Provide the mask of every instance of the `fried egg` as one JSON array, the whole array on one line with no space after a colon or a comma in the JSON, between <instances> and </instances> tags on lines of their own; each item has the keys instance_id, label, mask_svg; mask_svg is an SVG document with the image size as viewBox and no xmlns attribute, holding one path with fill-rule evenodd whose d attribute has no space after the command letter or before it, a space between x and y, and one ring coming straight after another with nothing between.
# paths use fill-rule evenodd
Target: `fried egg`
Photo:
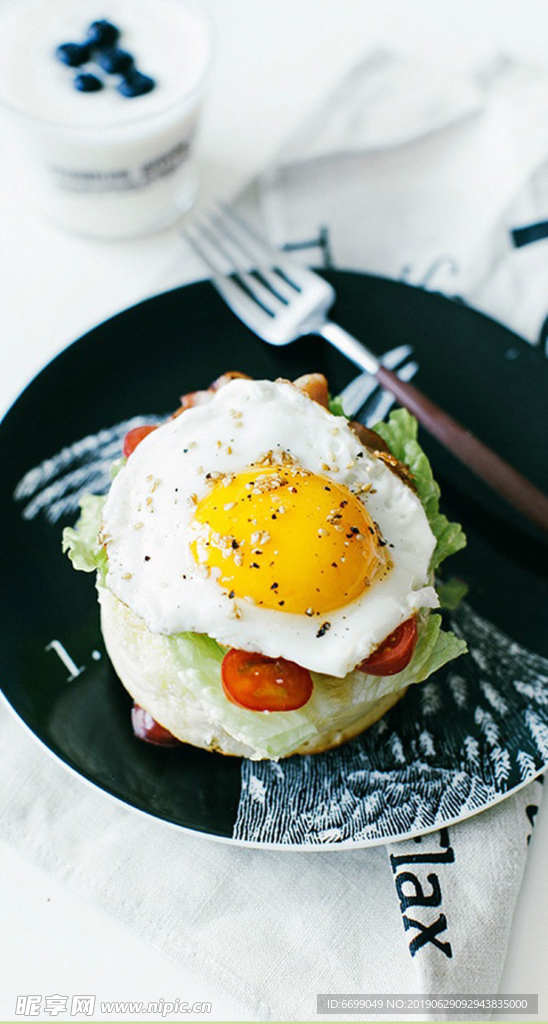
<instances>
[{"instance_id":1,"label":"fried egg","mask_svg":"<svg viewBox=\"0 0 548 1024\"><path fill-rule=\"evenodd\" d=\"M362 446L344 418L333 415L290 383L236 379L215 393L210 404L193 407L162 425L141 442L113 481L103 512L102 539L108 554L107 586L156 633L204 632L223 645L289 659L310 670L343 677L371 653L399 624L421 609L438 605L428 567L436 543L419 498L381 459Z\"/></svg>"}]
</instances>

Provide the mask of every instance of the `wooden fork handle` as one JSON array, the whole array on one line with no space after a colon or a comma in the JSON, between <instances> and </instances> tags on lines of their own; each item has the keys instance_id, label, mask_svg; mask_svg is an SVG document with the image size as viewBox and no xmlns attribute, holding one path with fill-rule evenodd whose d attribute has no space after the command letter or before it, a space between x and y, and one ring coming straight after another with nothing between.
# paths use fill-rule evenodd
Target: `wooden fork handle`
<instances>
[{"instance_id":1,"label":"wooden fork handle","mask_svg":"<svg viewBox=\"0 0 548 1024\"><path fill-rule=\"evenodd\" d=\"M515 508L548 534L548 497L513 467L452 417L411 384L399 379L395 373L380 365L375 374L380 383L406 408L411 412L428 432L435 437L463 463Z\"/></svg>"}]
</instances>

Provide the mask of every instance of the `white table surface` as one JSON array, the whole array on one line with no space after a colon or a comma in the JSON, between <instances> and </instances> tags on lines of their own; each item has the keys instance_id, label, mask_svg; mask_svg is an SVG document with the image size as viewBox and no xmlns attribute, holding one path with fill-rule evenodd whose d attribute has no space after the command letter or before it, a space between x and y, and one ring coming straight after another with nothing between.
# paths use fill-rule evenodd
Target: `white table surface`
<instances>
[{"instance_id":1,"label":"white table surface","mask_svg":"<svg viewBox=\"0 0 548 1024\"><path fill-rule=\"evenodd\" d=\"M449 67L470 65L501 50L548 63L548 5L545 0L372 0L208 0L217 35L216 54L200 141L202 180L200 201L221 194L229 196L248 176L261 167L343 73L369 49L382 46L434 58ZM41 366L72 340L103 319L171 283L183 258L180 241L174 229L133 243L88 242L63 233L34 218L13 180L0 144L0 194L1 336L0 415ZM180 998L213 1002L213 1020L252 1020L244 1008L194 970L183 968L132 934L130 930L67 890L0 841L0 874L2 889L0 1020L13 1019L16 996L22 993L95 992L99 1000L144 1000ZM504 993L539 992L540 1010L539 1019L548 1019L548 987L546 923L548 916L548 811L539 814L501 986ZM189 280L201 272L185 253L185 273Z\"/></svg>"}]
</instances>

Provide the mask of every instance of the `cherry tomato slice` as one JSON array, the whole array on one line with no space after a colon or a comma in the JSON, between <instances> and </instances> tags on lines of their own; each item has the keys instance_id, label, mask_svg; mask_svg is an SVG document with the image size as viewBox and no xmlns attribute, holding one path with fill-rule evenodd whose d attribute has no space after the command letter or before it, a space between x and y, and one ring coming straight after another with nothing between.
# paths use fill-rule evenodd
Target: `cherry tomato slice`
<instances>
[{"instance_id":1,"label":"cherry tomato slice","mask_svg":"<svg viewBox=\"0 0 548 1024\"><path fill-rule=\"evenodd\" d=\"M309 672L296 664L282 658L271 658L255 653L232 649L225 655L222 665L222 681L224 693L231 702L242 708L257 711L284 712L298 709L305 705L312 695L313 683Z\"/></svg>"},{"instance_id":2,"label":"cherry tomato slice","mask_svg":"<svg viewBox=\"0 0 548 1024\"><path fill-rule=\"evenodd\" d=\"M137 704L134 704L131 713L131 721L134 734L140 739L156 745L167 746L174 746L179 745L180 741L170 732L162 726L151 716L149 712Z\"/></svg>"},{"instance_id":3,"label":"cherry tomato slice","mask_svg":"<svg viewBox=\"0 0 548 1024\"><path fill-rule=\"evenodd\" d=\"M417 640L417 627L416 618L412 617L404 622L392 633L386 639L371 655L357 667L365 673L380 676L386 676L395 674L403 670L410 662Z\"/></svg>"},{"instance_id":4,"label":"cherry tomato slice","mask_svg":"<svg viewBox=\"0 0 548 1024\"><path fill-rule=\"evenodd\" d=\"M123 446L123 454L125 458L130 458L129 457L141 441L149 434L157 428L155 425L143 425L131 429L125 436Z\"/></svg>"}]
</instances>

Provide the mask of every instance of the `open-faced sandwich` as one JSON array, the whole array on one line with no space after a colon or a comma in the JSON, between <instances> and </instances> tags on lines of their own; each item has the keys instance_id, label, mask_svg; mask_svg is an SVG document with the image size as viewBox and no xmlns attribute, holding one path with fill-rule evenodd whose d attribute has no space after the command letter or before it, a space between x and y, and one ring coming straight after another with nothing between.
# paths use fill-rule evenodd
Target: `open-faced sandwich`
<instances>
[{"instance_id":1,"label":"open-faced sandwich","mask_svg":"<svg viewBox=\"0 0 548 1024\"><path fill-rule=\"evenodd\" d=\"M77 569L96 570L102 629L108 653L120 679L134 699L134 729L152 742L185 742L223 753L261 759L324 751L362 732L399 700L409 685L419 683L466 648L454 634L442 631L433 574L443 559L464 545L462 530L438 512L438 490L427 459L418 444L416 422L405 410L398 410L373 432L347 420L334 401L329 408L326 379L316 373L295 382L255 380L228 373L207 391L185 396L177 413L158 427L138 427L126 436L123 456L107 496L85 496L77 526L64 532L64 546Z\"/></svg>"}]
</instances>

